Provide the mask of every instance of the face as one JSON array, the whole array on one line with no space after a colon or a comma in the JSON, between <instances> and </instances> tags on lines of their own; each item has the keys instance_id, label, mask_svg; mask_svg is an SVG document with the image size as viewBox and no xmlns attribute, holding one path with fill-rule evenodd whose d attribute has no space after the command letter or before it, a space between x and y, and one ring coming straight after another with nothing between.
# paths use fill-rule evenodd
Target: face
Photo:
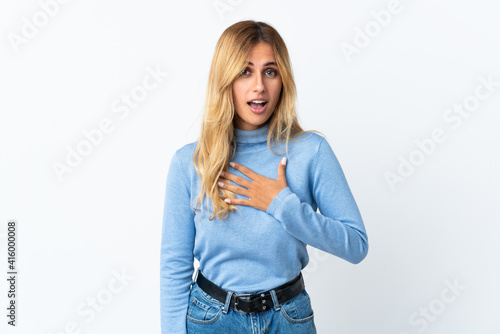
<instances>
[{"instance_id":1,"label":"face","mask_svg":"<svg viewBox=\"0 0 500 334\"><path fill-rule=\"evenodd\" d=\"M246 130L255 130L265 125L274 111L280 96L282 85L282 79L277 66L272 47L268 43L260 42L252 48L246 69L234 80L232 87L233 99L236 113L234 119L234 126L239 129Z\"/></svg>"}]
</instances>

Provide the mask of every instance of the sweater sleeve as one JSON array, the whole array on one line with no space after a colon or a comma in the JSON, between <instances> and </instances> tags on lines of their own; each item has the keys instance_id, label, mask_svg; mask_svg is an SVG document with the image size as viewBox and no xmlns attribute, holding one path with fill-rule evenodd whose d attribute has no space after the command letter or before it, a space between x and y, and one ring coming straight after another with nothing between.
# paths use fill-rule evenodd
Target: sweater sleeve
<instances>
[{"instance_id":1,"label":"sweater sleeve","mask_svg":"<svg viewBox=\"0 0 500 334\"><path fill-rule=\"evenodd\" d=\"M288 187L284 188L273 200L266 211L277 219L288 233L305 243L346 260L354 264L361 262L366 257L368 250L368 240L363 221L342 169L333 151L327 141L323 138L319 144L310 173L312 193L321 213L316 212L309 203L301 202L299 197Z\"/></svg>"},{"instance_id":2,"label":"sweater sleeve","mask_svg":"<svg viewBox=\"0 0 500 334\"><path fill-rule=\"evenodd\" d=\"M176 152L171 160L167 177L161 238L160 291L161 334L174 333L186 333L186 317L190 287L194 270L193 262L194 260L193 253L195 230L193 219L195 215L190 206L190 192L180 166Z\"/></svg>"}]
</instances>

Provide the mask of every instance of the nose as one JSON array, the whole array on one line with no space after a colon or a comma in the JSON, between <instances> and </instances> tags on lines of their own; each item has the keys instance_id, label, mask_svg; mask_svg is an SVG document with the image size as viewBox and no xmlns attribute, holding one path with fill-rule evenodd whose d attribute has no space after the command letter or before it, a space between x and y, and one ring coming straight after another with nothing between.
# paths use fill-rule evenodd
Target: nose
<instances>
[{"instance_id":1,"label":"nose","mask_svg":"<svg viewBox=\"0 0 500 334\"><path fill-rule=\"evenodd\" d=\"M265 86L262 75L260 72L257 72L254 78L253 87L254 92L264 92L265 90Z\"/></svg>"}]
</instances>

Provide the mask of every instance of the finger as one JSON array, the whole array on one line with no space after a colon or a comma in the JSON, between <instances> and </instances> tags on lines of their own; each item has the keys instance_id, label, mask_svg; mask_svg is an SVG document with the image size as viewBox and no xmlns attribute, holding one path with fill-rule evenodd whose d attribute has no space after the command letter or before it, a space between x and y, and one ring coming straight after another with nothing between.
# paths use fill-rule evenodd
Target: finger
<instances>
[{"instance_id":1,"label":"finger","mask_svg":"<svg viewBox=\"0 0 500 334\"><path fill-rule=\"evenodd\" d=\"M243 195L247 197L249 197L249 191L246 189L242 187L237 186L228 184L220 181L218 181L219 188L220 187L229 190L229 191Z\"/></svg>"},{"instance_id":2,"label":"finger","mask_svg":"<svg viewBox=\"0 0 500 334\"><path fill-rule=\"evenodd\" d=\"M247 188L250 186L251 182L244 178L230 173L228 172L223 171L222 173L221 171L221 177L225 178L243 186Z\"/></svg>"},{"instance_id":3,"label":"finger","mask_svg":"<svg viewBox=\"0 0 500 334\"><path fill-rule=\"evenodd\" d=\"M258 178L259 174L256 173L248 168L244 166L234 162L230 162L230 164L234 169L238 170L248 177L253 180L255 180Z\"/></svg>"},{"instance_id":4,"label":"finger","mask_svg":"<svg viewBox=\"0 0 500 334\"><path fill-rule=\"evenodd\" d=\"M250 201L248 200L240 199L226 198L224 201L229 204L238 205L250 206Z\"/></svg>"},{"instance_id":5,"label":"finger","mask_svg":"<svg viewBox=\"0 0 500 334\"><path fill-rule=\"evenodd\" d=\"M281 180L285 179L286 181L286 164L287 160L285 156L281 161L278 167L278 180Z\"/></svg>"}]
</instances>

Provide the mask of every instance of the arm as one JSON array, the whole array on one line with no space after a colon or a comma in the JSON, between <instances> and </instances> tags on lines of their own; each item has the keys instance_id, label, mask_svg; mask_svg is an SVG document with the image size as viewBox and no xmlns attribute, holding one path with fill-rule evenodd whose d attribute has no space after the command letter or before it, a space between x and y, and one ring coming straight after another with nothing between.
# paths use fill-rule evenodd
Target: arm
<instances>
[{"instance_id":1,"label":"arm","mask_svg":"<svg viewBox=\"0 0 500 334\"><path fill-rule=\"evenodd\" d=\"M162 334L173 333L186 333L186 316L191 282L194 269L193 264L193 251L195 235L195 229L193 220L194 214L190 206L190 193L176 153L171 160L167 178L162 229L161 244L160 283L161 330Z\"/></svg>"},{"instance_id":2,"label":"arm","mask_svg":"<svg viewBox=\"0 0 500 334\"><path fill-rule=\"evenodd\" d=\"M361 262L366 256L368 249L368 240L364 225L359 211L340 165L333 151L324 138L320 143L315 158L311 172L312 188L314 198L321 212L317 212L307 203L301 202L300 198L287 186L273 199L266 212L274 216L288 233L305 243L334 255L355 264Z\"/></svg>"}]
</instances>

